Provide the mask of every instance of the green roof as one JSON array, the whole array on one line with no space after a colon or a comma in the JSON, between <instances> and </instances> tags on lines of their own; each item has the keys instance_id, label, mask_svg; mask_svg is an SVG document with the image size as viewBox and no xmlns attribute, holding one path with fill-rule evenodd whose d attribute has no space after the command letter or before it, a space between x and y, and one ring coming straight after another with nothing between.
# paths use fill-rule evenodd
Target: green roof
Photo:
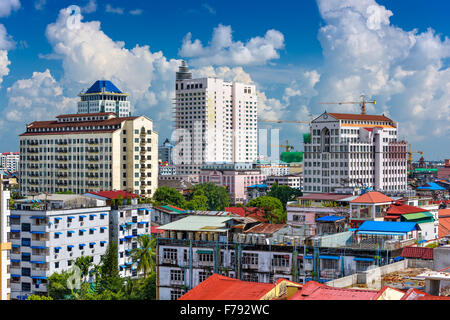
<instances>
[{"instance_id":1,"label":"green roof","mask_svg":"<svg viewBox=\"0 0 450 320\"><path fill-rule=\"evenodd\" d=\"M304 161L303 160L303 153L301 152L282 152L280 156L281 161L288 163L292 163L292 162L296 163Z\"/></svg>"},{"instance_id":2,"label":"green roof","mask_svg":"<svg viewBox=\"0 0 450 320\"><path fill-rule=\"evenodd\" d=\"M234 218L230 216L188 216L188 217L178 220L162 226L157 229L172 231L194 231L192 232L204 231L225 232L228 230L226 226L225 222Z\"/></svg>"},{"instance_id":3,"label":"green roof","mask_svg":"<svg viewBox=\"0 0 450 320\"><path fill-rule=\"evenodd\" d=\"M421 222L430 222L434 221L434 217L431 213L427 212L420 212L422 213L417 213L405 214L401 216L404 218L404 219L409 221L414 220L420 220L424 219L425 220Z\"/></svg>"},{"instance_id":4,"label":"green roof","mask_svg":"<svg viewBox=\"0 0 450 320\"><path fill-rule=\"evenodd\" d=\"M161 206L161 207L174 212L179 213L185 212L185 210L181 210L177 209L172 206L166 205L165 205Z\"/></svg>"}]
</instances>

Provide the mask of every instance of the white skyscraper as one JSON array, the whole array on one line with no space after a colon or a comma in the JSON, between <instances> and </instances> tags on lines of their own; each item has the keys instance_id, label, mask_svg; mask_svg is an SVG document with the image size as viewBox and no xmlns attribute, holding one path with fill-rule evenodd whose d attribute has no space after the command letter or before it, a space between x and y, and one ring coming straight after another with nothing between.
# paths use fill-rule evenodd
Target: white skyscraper
<instances>
[{"instance_id":1,"label":"white skyscraper","mask_svg":"<svg viewBox=\"0 0 450 320\"><path fill-rule=\"evenodd\" d=\"M131 116L131 110L129 98L129 94L121 92L112 82L105 80L97 80L86 92L78 94L81 99L78 103L78 113L82 114L91 113L95 113L114 112L120 117L127 117Z\"/></svg>"},{"instance_id":2,"label":"white skyscraper","mask_svg":"<svg viewBox=\"0 0 450 320\"><path fill-rule=\"evenodd\" d=\"M229 82L216 78L205 78L193 79L185 62L183 62L176 77L176 97L175 118L178 135L173 141L183 141L176 145L173 152L175 157L180 157L176 161L178 174L195 174L200 172L200 168L203 163L243 162L253 162L257 157L257 98L255 86L236 82Z\"/></svg>"}]
</instances>

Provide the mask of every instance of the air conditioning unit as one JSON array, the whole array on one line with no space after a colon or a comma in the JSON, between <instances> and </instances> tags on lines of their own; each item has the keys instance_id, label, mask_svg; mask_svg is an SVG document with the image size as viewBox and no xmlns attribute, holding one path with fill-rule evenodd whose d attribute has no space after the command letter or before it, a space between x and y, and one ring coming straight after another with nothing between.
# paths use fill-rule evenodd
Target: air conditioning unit
<instances>
[{"instance_id":1,"label":"air conditioning unit","mask_svg":"<svg viewBox=\"0 0 450 320\"><path fill-rule=\"evenodd\" d=\"M171 259L163 259L163 263L166 264L171 264Z\"/></svg>"}]
</instances>

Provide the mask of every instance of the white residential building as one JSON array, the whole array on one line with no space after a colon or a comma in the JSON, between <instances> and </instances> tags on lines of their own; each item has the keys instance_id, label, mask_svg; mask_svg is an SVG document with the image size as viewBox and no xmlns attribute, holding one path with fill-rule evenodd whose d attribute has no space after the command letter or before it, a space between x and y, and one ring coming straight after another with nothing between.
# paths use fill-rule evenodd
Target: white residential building
<instances>
[{"instance_id":1,"label":"white residential building","mask_svg":"<svg viewBox=\"0 0 450 320\"><path fill-rule=\"evenodd\" d=\"M26 132L19 136L21 153L20 176L20 194L27 195L33 193L71 191L78 194L82 194L89 191L112 190L124 190L148 197L152 196L157 187L158 179L158 134L153 129L153 121L145 116L133 117L118 117L113 113L77 114L58 115L54 121L36 121L27 125Z\"/></svg>"},{"instance_id":2,"label":"white residential building","mask_svg":"<svg viewBox=\"0 0 450 320\"><path fill-rule=\"evenodd\" d=\"M290 173L290 164L285 162L279 161L262 161L258 160L260 161L255 161L253 164L253 168L261 171L261 173L267 176L282 176L289 175Z\"/></svg>"},{"instance_id":3,"label":"white residential building","mask_svg":"<svg viewBox=\"0 0 450 320\"><path fill-rule=\"evenodd\" d=\"M3 184L0 176L0 300L10 300L10 295L11 291L10 284L10 256L11 244L9 239L10 227L9 225L10 213L9 207L10 193L9 191L3 191Z\"/></svg>"},{"instance_id":4,"label":"white residential building","mask_svg":"<svg viewBox=\"0 0 450 320\"><path fill-rule=\"evenodd\" d=\"M175 143L174 153L178 174L198 174L203 163L253 162L257 157L257 98L255 86L236 82L229 82L216 78L205 78L193 79L184 61L176 77L176 95L175 118L177 133L172 139Z\"/></svg>"},{"instance_id":5,"label":"white residential building","mask_svg":"<svg viewBox=\"0 0 450 320\"><path fill-rule=\"evenodd\" d=\"M82 114L91 113L113 112L120 117L127 117L131 116L131 108L129 98L129 94L121 92L111 81L103 80L98 80L85 92L79 94L81 100L78 103L78 113Z\"/></svg>"},{"instance_id":6,"label":"white residential building","mask_svg":"<svg viewBox=\"0 0 450 320\"><path fill-rule=\"evenodd\" d=\"M266 183L270 190L271 185L276 182L279 185L285 185L295 189L300 189L302 186L302 175L285 175L283 176L268 176L266 180Z\"/></svg>"},{"instance_id":7,"label":"white residential building","mask_svg":"<svg viewBox=\"0 0 450 320\"><path fill-rule=\"evenodd\" d=\"M47 290L47 278L55 272L67 271L73 267L76 259L82 256L91 256L93 264L99 264L101 256L105 254L109 241L109 212L111 208L103 201L76 195L42 195L37 197L20 200L16 200L16 209L11 211L10 221L11 227L11 241L12 245L11 254L11 299L25 300L31 294L45 294Z\"/></svg>"},{"instance_id":8,"label":"white residential building","mask_svg":"<svg viewBox=\"0 0 450 320\"><path fill-rule=\"evenodd\" d=\"M345 187L361 188L370 187L381 192L398 193L407 190L407 142L397 140L398 132L398 124L384 115L375 115L332 113L325 112L311 122L311 135L305 135L304 154L304 192L308 193L321 192L334 192L334 188Z\"/></svg>"},{"instance_id":9,"label":"white residential building","mask_svg":"<svg viewBox=\"0 0 450 320\"><path fill-rule=\"evenodd\" d=\"M14 172L20 171L19 170L19 165L20 157L19 152L5 152L0 155L0 169L7 171Z\"/></svg>"}]
</instances>

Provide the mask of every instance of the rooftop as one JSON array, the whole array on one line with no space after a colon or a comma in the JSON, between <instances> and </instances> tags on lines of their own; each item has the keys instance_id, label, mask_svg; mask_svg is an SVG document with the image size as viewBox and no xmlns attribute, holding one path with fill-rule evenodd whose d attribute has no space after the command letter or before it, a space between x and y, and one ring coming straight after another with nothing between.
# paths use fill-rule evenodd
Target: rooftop
<instances>
[{"instance_id":1,"label":"rooftop","mask_svg":"<svg viewBox=\"0 0 450 320\"><path fill-rule=\"evenodd\" d=\"M376 121L391 122L393 121L389 118L383 115L367 115L357 114L337 113L328 113L328 114L337 119L342 120L361 120Z\"/></svg>"},{"instance_id":2,"label":"rooftop","mask_svg":"<svg viewBox=\"0 0 450 320\"><path fill-rule=\"evenodd\" d=\"M162 230L175 231L191 231L195 232L202 231L207 231L226 232L227 228L226 222L234 218L230 216L207 216L209 215L198 216L192 215L176 221L169 223L158 228L158 229Z\"/></svg>"},{"instance_id":3,"label":"rooftop","mask_svg":"<svg viewBox=\"0 0 450 320\"><path fill-rule=\"evenodd\" d=\"M261 223L245 231L245 233L253 233L268 234L272 234L286 227L286 224L275 224L265 223Z\"/></svg>"},{"instance_id":4,"label":"rooftop","mask_svg":"<svg viewBox=\"0 0 450 320\"><path fill-rule=\"evenodd\" d=\"M297 198L297 199L302 200L317 200L330 201L330 200L334 201L338 201L353 196L350 194L343 194L325 193L319 193L315 194L308 194Z\"/></svg>"},{"instance_id":5,"label":"rooftop","mask_svg":"<svg viewBox=\"0 0 450 320\"><path fill-rule=\"evenodd\" d=\"M407 258L420 259L433 260L433 248L421 247L414 247L410 246L412 247L407 247L403 248L401 255L402 257Z\"/></svg>"},{"instance_id":6,"label":"rooftop","mask_svg":"<svg viewBox=\"0 0 450 320\"><path fill-rule=\"evenodd\" d=\"M84 93L86 94L99 93L122 93L111 81L105 80L98 80Z\"/></svg>"},{"instance_id":7,"label":"rooftop","mask_svg":"<svg viewBox=\"0 0 450 320\"><path fill-rule=\"evenodd\" d=\"M304 285L302 289L292 296L289 300L373 300L378 294L378 290L349 289L343 288L337 288L329 286L313 281L309 281Z\"/></svg>"},{"instance_id":8,"label":"rooftop","mask_svg":"<svg viewBox=\"0 0 450 320\"><path fill-rule=\"evenodd\" d=\"M400 202L394 202L396 203L392 203L386 212L389 215L399 215L413 213L427 212L428 210L408 205L404 204Z\"/></svg>"},{"instance_id":9,"label":"rooftop","mask_svg":"<svg viewBox=\"0 0 450 320\"><path fill-rule=\"evenodd\" d=\"M179 298L179 300L258 300L264 296L267 292L275 287L275 284L265 283L249 282L231 278L217 274L213 274L208 278Z\"/></svg>"},{"instance_id":10,"label":"rooftop","mask_svg":"<svg viewBox=\"0 0 450 320\"><path fill-rule=\"evenodd\" d=\"M393 199L379 192L375 191L371 191L364 194L349 202L354 203L371 203L369 204L378 203L388 203L394 201Z\"/></svg>"},{"instance_id":11,"label":"rooftop","mask_svg":"<svg viewBox=\"0 0 450 320\"><path fill-rule=\"evenodd\" d=\"M137 194L131 193L125 191L119 190L112 190L110 191L106 191L90 192L87 193L94 195L111 200L113 199L117 199L121 197L124 199L133 198L135 198L140 197Z\"/></svg>"},{"instance_id":12,"label":"rooftop","mask_svg":"<svg viewBox=\"0 0 450 320\"><path fill-rule=\"evenodd\" d=\"M409 232L413 230L421 230L417 223L413 222L401 222L379 221L364 221L358 229L357 233L375 232L380 233L386 232L393 233L405 233Z\"/></svg>"}]
</instances>

